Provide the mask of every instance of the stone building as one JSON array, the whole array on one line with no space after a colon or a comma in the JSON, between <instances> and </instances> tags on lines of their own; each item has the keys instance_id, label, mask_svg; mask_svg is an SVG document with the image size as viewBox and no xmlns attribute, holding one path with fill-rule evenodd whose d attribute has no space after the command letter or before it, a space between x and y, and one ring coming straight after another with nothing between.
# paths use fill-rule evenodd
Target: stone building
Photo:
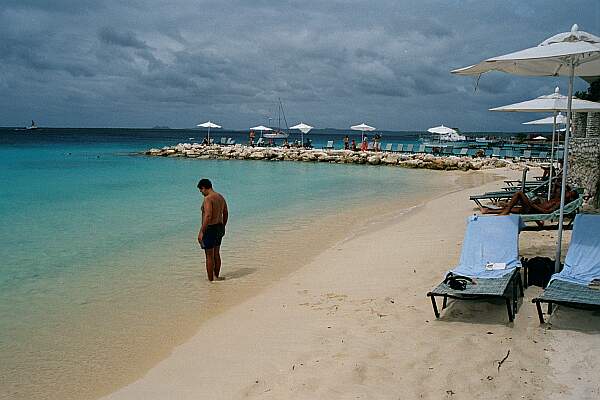
<instances>
[{"instance_id":1,"label":"stone building","mask_svg":"<svg viewBox=\"0 0 600 400\"><path fill-rule=\"evenodd\" d=\"M600 208L600 113L589 113L583 118L580 113L575 113L574 118L575 131L570 143L569 156L569 180L572 184L585 188L586 194L591 195L590 205L596 208ZM584 125L585 129L580 128Z\"/></svg>"}]
</instances>

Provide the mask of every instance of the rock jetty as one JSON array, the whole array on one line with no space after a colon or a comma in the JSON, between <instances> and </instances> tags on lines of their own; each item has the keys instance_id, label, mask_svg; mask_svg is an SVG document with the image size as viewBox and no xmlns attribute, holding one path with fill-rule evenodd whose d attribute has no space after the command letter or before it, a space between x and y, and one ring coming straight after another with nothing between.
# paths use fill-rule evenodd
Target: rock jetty
<instances>
[{"instance_id":1,"label":"rock jetty","mask_svg":"<svg viewBox=\"0 0 600 400\"><path fill-rule=\"evenodd\" d=\"M324 162L332 163L351 164L385 165L412 168L421 168L439 170L461 170L465 171L505 167L511 164L516 164L511 161L492 158L479 158L452 156L438 156L430 154L410 154L379 151L375 152L371 151L366 152L346 150L330 150L276 147L252 147L238 144L233 146L211 145L203 145L195 143L181 143L174 146L149 149L143 153L148 156L167 157L179 157L203 159L256 160L273 161Z\"/></svg>"}]
</instances>

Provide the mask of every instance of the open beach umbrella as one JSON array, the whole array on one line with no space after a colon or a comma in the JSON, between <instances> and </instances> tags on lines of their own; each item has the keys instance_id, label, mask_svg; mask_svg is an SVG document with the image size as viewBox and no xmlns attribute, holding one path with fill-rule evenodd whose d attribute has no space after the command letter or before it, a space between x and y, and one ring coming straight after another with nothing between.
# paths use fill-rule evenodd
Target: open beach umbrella
<instances>
[{"instance_id":1,"label":"open beach umbrella","mask_svg":"<svg viewBox=\"0 0 600 400\"><path fill-rule=\"evenodd\" d=\"M289 128L292 129L296 129L300 130L302 134L301 136L301 140L302 144L304 143L303 139L303 135L306 134L308 134L313 127L309 125L305 124L301 122L301 123L298 124L291 127Z\"/></svg>"},{"instance_id":2,"label":"open beach umbrella","mask_svg":"<svg viewBox=\"0 0 600 400\"><path fill-rule=\"evenodd\" d=\"M547 140L547 138L543 136L539 135L541 136L537 136L532 139L534 140Z\"/></svg>"},{"instance_id":3,"label":"open beach umbrella","mask_svg":"<svg viewBox=\"0 0 600 400\"><path fill-rule=\"evenodd\" d=\"M562 181L560 211L555 267L557 273L560 267L560 261L564 215L564 208L568 163L568 147L571 128L571 110L573 94L573 84L574 76L578 76L589 81L595 80L600 74L600 38L596 36L580 30L576 23L569 32L560 33L545 40L537 46L501 56L493 57L471 66L451 71L461 75L480 75L486 72L495 70L518 75L531 76L568 76L569 80L567 106L567 122L564 145L563 177Z\"/></svg>"},{"instance_id":4,"label":"open beach umbrella","mask_svg":"<svg viewBox=\"0 0 600 400\"><path fill-rule=\"evenodd\" d=\"M453 133L457 133L457 131L456 130L449 127L447 127L442 124L442 125L430 128L427 131L430 133L444 135L452 134Z\"/></svg>"},{"instance_id":5,"label":"open beach umbrella","mask_svg":"<svg viewBox=\"0 0 600 400\"><path fill-rule=\"evenodd\" d=\"M527 125L553 125L554 123L554 116L544 118L530 121L522 123L522 124ZM559 112L556 116L556 124L566 124L566 118L564 114L560 113Z\"/></svg>"},{"instance_id":6,"label":"open beach umbrella","mask_svg":"<svg viewBox=\"0 0 600 400\"><path fill-rule=\"evenodd\" d=\"M268 131L272 131L272 129L268 127L262 126L264 125L258 125L260 126L252 127L251 126L250 130L259 131L261 134L262 137L263 132Z\"/></svg>"},{"instance_id":7,"label":"open beach umbrella","mask_svg":"<svg viewBox=\"0 0 600 400\"><path fill-rule=\"evenodd\" d=\"M558 86L556 87L554 93L540 96L534 99L499 107L491 108L490 111L515 112L554 112L554 117L558 118L558 112L563 111L568 111L568 97L561 94ZM579 112L596 112L600 111L600 103L593 102L572 97L571 104L571 110ZM554 162L554 139L556 131L556 124L559 122L552 120L553 127L551 157L551 161ZM548 192L549 199L551 192L551 185L549 185ZM552 171L551 169L549 179L552 180ZM563 117L566 122L566 117Z\"/></svg>"},{"instance_id":8,"label":"open beach umbrella","mask_svg":"<svg viewBox=\"0 0 600 400\"><path fill-rule=\"evenodd\" d=\"M353 130L357 130L362 132L361 137L361 142L364 141L364 132L369 131L373 131L377 128L364 124L366 123L360 123L362 124L351 126L350 129Z\"/></svg>"},{"instance_id":9,"label":"open beach umbrella","mask_svg":"<svg viewBox=\"0 0 600 400\"><path fill-rule=\"evenodd\" d=\"M207 121L207 122L200 124L197 125L197 127L206 128L208 129L207 134L207 138L209 145L210 143L210 130L211 128L216 129L221 128L221 126L211 122L212 121Z\"/></svg>"}]
</instances>

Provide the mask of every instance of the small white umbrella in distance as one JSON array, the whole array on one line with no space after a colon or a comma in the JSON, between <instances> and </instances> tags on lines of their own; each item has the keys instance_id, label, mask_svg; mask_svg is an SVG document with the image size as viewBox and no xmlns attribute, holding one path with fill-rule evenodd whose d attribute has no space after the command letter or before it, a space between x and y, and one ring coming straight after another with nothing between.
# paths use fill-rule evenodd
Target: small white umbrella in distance
<instances>
[{"instance_id":1,"label":"small white umbrella in distance","mask_svg":"<svg viewBox=\"0 0 600 400\"><path fill-rule=\"evenodd\" d=\"M600 76L600 38L596 36L580 30L576 23L569 32L560 33L545 40L537 46L505 55L487 59L478 64L452 71L454 73L464 75L480 75L486 72L495 70L513 74L529 76L568 76L569 80L567 108L567 121L564 145L563 174L561 193L560 211L555 262L555 271L559 272L560 266L566 187L568 164L568 149L571 126L571 111L573 92L573 80L575 75L589 80L594 77Z\"/></svg>"},{"instance_id":2,"label":"small white umbrella in distance","mask_svg":"<svg viewBox=\"0 0 600 400\"><path fill-rule=\"evenodd\" d=\"M447 127L442 124L442 125L430 128L427 131L430 133L445 135L454 133L458 133L457 132L456 130L449 127Z\"/></svg>"},{"instance_id":3,"label":"small white umbrella in distance","mask_svg":"<svg viewBox=\"0 0 600 400\"><path fill-rule=\"evenodd\" d=\"M363 123L356 125L350 127L351 130L355 130L363 132L362 133L361 138L361 143L364 139L364 132L369 131L373 131L377 128L368 125L363 122Z\"/></svg>"},{"instance_id":4,"label":"small white umbrella in distance","mask_svg":"<svg viewBox=\"0 0 600 400\"><path fill-rule=\"evenodd\" d=\"M272 131L272 129L268 127L262 126L264 125L260 125L255 127L250 128L250 130L254 130L262 132L265 131Z\"/></svg>"},{"instance_id":5,"label":"small white umbrella in distance","mask_svg":"<svg viewBox=\"0 0 600 400\"><path fill-rule=\"evenodd\" d=\"M207 122L200 124L197 125L197 127L206 128L208 129L207 134L208 143L210 144L210 130L211 128L216 129L221 128L221 126L210 121L207 121Z\"/></svg>"},{"instance_id":6,"label":"small white umbrella in distance","mask_svg":"<svg viewBox=\"0 0 600 400\"><path fill-rule=\"evenodd\" d=\"M543 136L537 136L532 139L534 140L547 140L547 138Z\"/></svg>"},{"instance_id":7,"label":"small white umbrella in distance","mask_svg":"<svg viewBox=\"0 0 600 400\"><path fill-rule=\"evenodd\" d=\"M263 132L268 131L272 131L272 129L268 127L262 125L258 125L260 126L252 127L249 129L252 131L259 131L261 134L261 138L263 133Z\"/></svg>"},{"instance_id":8,"label":"small white umbrella in distance","mask_svg":"<svg viewBox=\"0 0 600 400\"><path fill-rule=\"evenodd\" d=\"M300 130L302 134L301 136L301 140L302 144L304 143L303 136L305 134L306 134L312 130L313 128L312 126L305 124L301 122L301 123L298 124L291 127L289 128L292 129L296 129Z\"/></svg>"}]
</instances>

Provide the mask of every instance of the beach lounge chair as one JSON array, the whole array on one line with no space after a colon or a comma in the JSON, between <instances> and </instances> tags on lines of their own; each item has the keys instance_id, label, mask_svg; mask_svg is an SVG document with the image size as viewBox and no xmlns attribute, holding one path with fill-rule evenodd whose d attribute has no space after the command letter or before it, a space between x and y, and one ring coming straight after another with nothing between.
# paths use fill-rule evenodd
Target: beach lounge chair
<instances>
[{"instance_id":1,"label":"beach lounge chair","mask_svg":"<svg viewBox=\"0 0 600 400\"><path fill-rule=\"evenodd\" d=\"M226 144L229 145L235 145L235 141L234 139L230 137L229 139L228 137Z\"/></svg>"},{"instance_id":2,"label":"beach lounge chair","mask_svg":"<svg viewBox=\"0 0 600 400\"><path fill-rule=\"evenodd\" d=\"M461 148L459 154L459 156L467 156L468 154L468 150L470 149L466 148Z\"/></svg>"},{"instance_id":3,"label":"beach lounge chair","mask_svg":"<svg viewBox=\"0 0 600 400\"><path fill-rule=\"evenodd\" d=\"M529 160L532 158L531 150L524 150L522 156L520 158L524 159Z\"/></svg>"},{"instance_id":4,"label":"beach lounge chair","mask_svg":"<svg viewBox=\"0 0 600 400\"><path fill-rule=\"evenodd\" d=\"M403 146L405 145L401 144L397 144L396 151L397 152L403 152Z\"/></svg>"},{"instance_id":5,"label":"beach lounge chair","mask_svg":"<svg viewBox=\"0 0 600 400\"><path fill-rule=\"evenodd\" d=\"M255 146L264 146L265 144L264 138L261 137L256 141Z\"/></svg>"},{"instance_id":6,"label":"beach lounge chair","mask_svg":"<svg viewBox=\"0 0 600 400\"><path fill-rule=\"evenodd\" d=\"M328 149L332 150L334 148L333 143L334 141L333 140L329 140L329 142L328 140L324 148L324 149Z\"/></svg>"},{"instance_id":7,"label":"beach lounge chair","mask_svg":"<svg viewBox=\"0 0 600 400\"><path fill-rule=\"evenodd\" d=\"M488 200L492 203L496 203L501 200L506 200L511 198L516 191L520 190L520 185L518 186L506 186L500 191L487 192L483 194L470 196L470 200L475 202L478 207L482 208L489 207L480 202L484 200ZM533 185L525 183L525 193L532 199L540 195L544 195L547 191L548 180L535 182Z\"/></svg>"},{"instance_id":8,"label":"beach lounge chair","mask_svg":"<svg viewBox=\"0 0 600 400\"><path fill-rule=\"evenodd\" d=\"M444 148L442 154L447 155L453 155L453 146L448 146Z\"/></svg>"},{"instance_id":9,"label":"beach lounge chair","mask_svg":"<svg viewBox=\"0 0 600 400\"><path fill-rule=\"evenodd\" d=\"M500 158L501 156L501 149L498 147L494 147L492 150L491 158Z\"/></svg>"},{"instance_id":10,"label":"beach lounge chair","mask_svg":"<svg viewBox=\"0 0 600 400\"><path fill-rule=\"evenodd\" d=\"M584 214L578 214L575 219L572 235L563 270L552 276L549 284L540 296L531 301L536 304L540 323L544 323L544 317L542 311L541 303L548 303L548 314L551 315L553 305L560 305L577 308L600 309L600 289L588 286L593 279L600 279L600 243L598 239L600 235L600 215Z\"/></svg>"},{"instance_id":11,"label":"beach lounge chair","mask_svg":"<svg viewBox=\"0 0 600 400\"><path fill-rule=\"evenodd\" d=\"M220 145L226 145L227 143L227 138L225 137L221 137L220 140Z\"/></svg>"},{"instance_id":12,"label":"beach lounge chair","mask_svg":"<svg viewBox=\"0 0 600 400\"><path fill-rule=\"evenodd\" d=\"M547 160L549 158L548 156L548 152L546 151L540 151L537 157L536 156L536 160L541 161Z\"/></svg>"},{"instance_id":13,"label":"beach lounge chair","mask_svg":"<svg viewBox=\"0 0 600 400\"><path fill-rule=\"evenodd\" d=\"M426 145L422 144L418 147L417 153L425 153Z\"/></svg>"},{"instance_id":14,"label":"beach lounge chair","mask_svg":"<svg viewBox=\"0 0 600 400\"><path fill-rule=\"evenodd\" d=\"M559 209L550 213L542 214L521 214L522 222L536 222L536 224L540 225L545 222L550 222L550 223L559 221L560 213ZM583 206L583 197L580 195L578 198L565 205L563 214L564 220L569 219L567 226L571 225L573 222L579 209Z\"/></svg>"},{"instance_id":15,"label":"beach lounge chair","mask_svg":"<svg viewBox=\"0 0 600 400\"><path fill-rule=\"evenodd\" d=\"M517 286L520 290L520 295L523 296L523 289L520 271L520 265L518 247L519 234L522 224L519 215L507 216L475 216L469 217L461 254L459 265L450 271L454 274L471 278L475 280L476 284L468 284L465 290L452 289L449 285L443 282L426 294L431 300L436 319L440 317L435 297L443 297L442 309L447 308L447 298L462 300L475 300L483 298L501 298L505 300L509 320L513 321L517 308L518 293Z\"/></svg>"},{"instance_id":16,"label":"beach lounge chair","mask_svg":"<svg viewBox=\"0 0 600 400\"><path fill-rule=\"evenodd\" d=\"M388 145L387 143L384 149L385 152L392 152L392 148L393 144L392 143L388 143Z\"/></svg>"},{"instance_id":17,"label":"beach lounge chair","mask_svg":"<svg viewBox=\"0 0 600 400\"><path fill-rule=\"evenodd\" d=\"M404 151L408 153L413 153L413 149L414 145L412 144L407 144L407 145Z\"/></svg>"}]
</instances>

